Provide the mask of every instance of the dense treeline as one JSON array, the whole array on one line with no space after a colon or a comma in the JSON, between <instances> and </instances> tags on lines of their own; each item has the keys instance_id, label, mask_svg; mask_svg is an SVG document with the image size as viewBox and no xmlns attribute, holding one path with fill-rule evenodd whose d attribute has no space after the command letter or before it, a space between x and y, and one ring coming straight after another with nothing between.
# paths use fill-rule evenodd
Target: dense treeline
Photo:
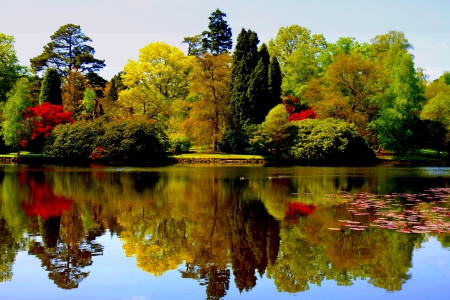
<instances>
[{"instance_id":1,"label":"dense treeline","mask_svg":"<svg viewBox=\"0 0 450 300\"><path fill-rule=\"evenodd\" d=\"M424 70L415 66L412 46L402 32L394 31L375 36L369 43L361 43L350 37L342 37L334 43L327 42L324 36L297 25L281 27L277 35L266 44L260 42L257 33L242 27L233 50L232 31L226 20L226 14L218 9L210 14L208 29L199 34L184 38L183 43L187 44L187 55L176 47L160 42L151 43L141 49L137 60L129 60L121 72L107 82L97 72L105 66L105 62L94 57L94 48L86 44L92 40L84 34L78 25L66 24L55 32L41 54L31 59L30 70L19 65L14 48L14 37L0 34L0 95L3 143L11 150L28 149L42 154L62 156L56 149L71 148L68 141L80 134L75 128L100 126L106 130L113 130L111 122L121 123L122 129L134 122L127 119L146 120L161 139L158 151L185 151L193 144L228 153L271 153L281 157L308 160L354 160L355 156L364 161L373 157L372 150L387 151L403 154L423 146L445 152L449 143L450 122L448 109L450 100L450 72L445 72L439 79L429 82ZM39 113L39 106L46 102L63 108L71 116L60 121L65 129L52 130L60 123L46 121L53 115ZM85 157L95 157L98 149L106 149L96 137L93 145L85 146L87 152L81 151ZM141 146L149 155L157 150L152 146ZM124 149L110 157L131 156ZM39 132L43 122L50 123L45 133ZM31 107L37 107L34 114L29 113ZM110 147L126 149L118 144ZM38 136L41 142L33 142ZM123 143L118 137L116 143Z\"/></svg>"}]
</instances>

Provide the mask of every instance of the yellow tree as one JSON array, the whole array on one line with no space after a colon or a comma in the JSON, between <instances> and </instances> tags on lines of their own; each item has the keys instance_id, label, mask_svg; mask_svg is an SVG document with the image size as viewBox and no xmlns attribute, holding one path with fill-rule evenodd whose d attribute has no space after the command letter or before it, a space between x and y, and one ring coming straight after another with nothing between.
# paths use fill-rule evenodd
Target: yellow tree
<instances>
[{"instance_id":1,"label":"yellow tree","mask_svg":"<svg viewBox=\"0 0 450 300\"><path fill-rule=\"evenodd\" d=\"M166 118L170 115L170 104L176 100L183 99L187 96L188 92L189 78L194 62L194 58L186 55L178 48L162 42L157 42L149 44L140 50L139 56L137 61L131 60L125 65L122 77L123 83L129 88L119 93L118 105L127 108L128 112L132 111L134 113L140 113L146 115L150 118L156 118L159 113ZM131 104L133 97L139 98ZM161 110L162 106L166 109Z\"/></svg>"},{"instance_id":2,"label":"yellow tree","mask_svg":"<svg viewBox=\"0 0 450 300\"><path fill-rule=\"evenodd\" d=\"M190 91L195 94L199 95L198 99L192 103L188 118L182 124L182 128L189 136L193 141L204 144L212 144L215 152L217 149L217 144L223 130L224 121L230 110L229 101L229 95L231 80L231 57L227 54L213 55L206 53L202 57L198 58L198 62L194 70Z\"/></svg>"}]
</instances>

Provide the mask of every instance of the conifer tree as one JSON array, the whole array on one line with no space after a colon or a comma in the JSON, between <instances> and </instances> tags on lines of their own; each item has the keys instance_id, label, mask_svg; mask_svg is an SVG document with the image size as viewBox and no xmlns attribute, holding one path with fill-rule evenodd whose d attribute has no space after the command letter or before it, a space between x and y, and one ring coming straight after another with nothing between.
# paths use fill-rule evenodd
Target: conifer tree
<instances>
[{"instance_id":1,"label":"conifer tree","mask_svg":"<svg viewBox=\"0 0 450 300\"><path fill-rule=\"evenodd\" d=\"M41 104L45 102L49 102L50 104L57 105L62 105L61 82L60 77L56 69L52 68L47 68L46 72L44 76L41 88L39 99L39 103Z\"/></svg>"},{"instance_id":2,"label":"conifer tree","mask_svg":"<svg viewBox=\"0 0 450 300\"><path fill-rule=\"evenodd\" d=\"M209 18L210 22L208 28L209 26L209 31L203 31L202 47L204 51L209 51L213 54L219 54L227 52L232 49L232 31L227 22L224 18L226 17L226 14L221 11L217 7L216 11L212 12Z\"/></svg>"},{"instance_id":3,"label":"conifer tree","mask_svg":"<svg viewBox=\"0 0 450 300\"><path fill-rule=\"evenodd\" d=\"M259 41L256 33L250 30L246 30L243 28L237 39L237 44L233 56L232 85L231 101L233 108L234 116L238 118L237 123L243 124L248 122L251 118L252 103L248 98L248 89L252 74L258 62L258 57L257 46Z\"/></svg>"},{"instance_id":4,"label":"conifer tree","mask_svg":"<svg viewBox=\"0 0 450 300\"><path fill-rule=\"evenodd\" d=\"M269 103L270 109L281 103L281 92L282 76L280 66L278 61L276 57L275 56L271 58L270 63L268 69L268 85Z\"/></svg>"},{"instance_id":5,"label":"conifer tree","mask_svg":"<svg viewBox=\"0 0 450 300\"><path fill-rule=\"evenodd\" d=\"M269 111L268 96L268 75L267 68L264 63L264 59L261 57L256 67L252 73L247 92L248 104L246 105L248 110L249 120L252 123L258 124L264 121L265 117Z\"/></svg>"}]
</instances>

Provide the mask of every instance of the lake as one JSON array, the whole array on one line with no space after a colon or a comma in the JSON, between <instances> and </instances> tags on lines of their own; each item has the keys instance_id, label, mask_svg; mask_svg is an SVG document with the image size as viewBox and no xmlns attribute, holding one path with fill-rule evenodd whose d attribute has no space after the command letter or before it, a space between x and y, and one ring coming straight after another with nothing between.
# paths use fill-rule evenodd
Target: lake
<instances>
[{"instance_id":1,"label":"lake","mask_svg":"<svg viewBox=\"0 0 450 300\"><path fill-rule=\"evenodd\" d=\"M450 267L450 168L382 166L364 168L330 167L279 167L257 166L183 165L161 167L130 167L94 165L87 167L0 165L0 299L266 299L375 299L449 299Z\"/></svg>"}]
</instances>

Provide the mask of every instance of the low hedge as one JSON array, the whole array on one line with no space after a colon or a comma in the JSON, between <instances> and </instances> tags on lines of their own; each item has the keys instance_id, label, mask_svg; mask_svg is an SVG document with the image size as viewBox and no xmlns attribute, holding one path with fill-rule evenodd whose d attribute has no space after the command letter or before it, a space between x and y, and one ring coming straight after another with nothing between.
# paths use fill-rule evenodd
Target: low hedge
<instances>
[{"instance_id":1,"label":"low hedge","mask_svg":"<svg viewBox=\"0 0 450 300\"><path fill-rule=\"evenodd\" d=\"M128 118L124 120L118 120L108 121L104 119L97 119L94 121L79 121L72 124L59 125L54 130L48 139L42 153L44 157L71 158L83 159L110 160L152 160L154 157L165 153L169 146L168 139L165 133L157 128L153 123L141 118Z\"/></svg>"}]
</instances>

